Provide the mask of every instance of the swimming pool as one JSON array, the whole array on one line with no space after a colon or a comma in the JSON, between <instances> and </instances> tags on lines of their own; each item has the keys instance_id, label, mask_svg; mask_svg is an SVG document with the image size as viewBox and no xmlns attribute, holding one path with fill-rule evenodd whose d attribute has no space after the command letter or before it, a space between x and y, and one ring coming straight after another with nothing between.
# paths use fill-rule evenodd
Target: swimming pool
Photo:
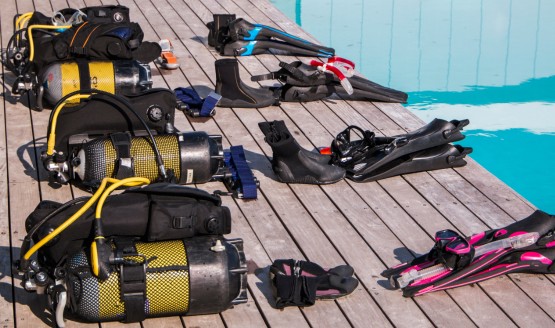
<instances>
[{"instance_id":1,"label":"swimming pool","mask_svg":"<svg viewBox=\"0 0 555 328\"><path fill-rule=\"evenodd\" d=\"M433 0L270 0L283 12L326 45L334 47L338 55L355 61L358 69L367 77L376 82L409 93L409 102L406 107L427 122L436 117L447 119L469 118L471 123L465 130L467 138L460 143L475 148L472 157L539 208L551 213L555 212L555 100L555 20L550 16L555 10L555 1L541 0L518 1L504 0L477 0L455 1Z\"/></svg>"}]
</instances>

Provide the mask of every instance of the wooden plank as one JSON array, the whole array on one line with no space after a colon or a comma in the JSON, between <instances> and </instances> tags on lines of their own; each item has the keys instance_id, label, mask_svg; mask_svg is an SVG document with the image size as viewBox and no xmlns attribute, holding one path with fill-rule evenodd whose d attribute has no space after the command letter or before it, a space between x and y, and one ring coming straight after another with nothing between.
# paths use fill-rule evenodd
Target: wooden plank
<instances>
[{"instance_id":1,"label":"wooden plank","mask_svg":"<svg viewBox=\"0 0 555 328\"><path fill-rule=\"evenodd\" d=\"M246 321L253 326L260 326L265 324L251 296L248 303L243 306L227 311L223 314L227 326L244 326ZM156 8L147 3L146 5L141 7L142 11L149 20L148 24L161 24L161 17ZM164 78L166 79L166 82L171 83L170 87L176 87L175 83L182 83L184 76L180 74L174 74L179 71L170 72L163 71ZM153 30L145 28L146 24L142 24L146 35L151 35L151 38L158 37L156 38L168 37L166 36L154 35ZM134 4L129 3L128 5L131 9ZM185 317L185 324L190 320ZM165 30L157 30L156 33L158 33ZM182 54L175 51L179 57ZM139 17L138 21L142 21L142 17ZM170 37L173 33L166 34ZM175 48L180 44L177 42ZM144 23L148 23L145 20Z\"/></svg>"},{"instance_id":2,"label":"wooden plank","mask_svg":"<svg viewBox=\"0 0 555 328\"><path fill-rule=\"evenodd\" d=\"M186 35L185 33L180 30L179 33L181 36ZM180 24L174 24L173 27L174 29L178 28L178 25ZM273 230L269 235L275 235L275 231L277 230ZM341 317L340 312L338 312L338 317ZM225 318L227 314L225 313L223 315ZM282 241L278 244L283 244L283 241ZM185 28L185 26L182 27ZM283 228L282 230L284 231ZM205 128L204 130L206 130ZM205 50L206 52L206 49ZM269 207L268 208L269 210Z\"/></svg>"},{"instance_id":3,"label":"wooden plank","mask_svg":"<svg viewBox=\"0 0 555 328\"><path fill-rule=\"evenodd\" d=\"M6 119L6 95L0 103L0 270L3 274L0 277L0 294L4 299L0 304L0 324L4 327L10 327L15 325L13 304L14 300L14 296L12 290L12 278L10 274L12 266L12 261L10 245L11 245L10 216L10 211L8 201L9 196L7 162L6 128L7 124ZM11 31L12 27L10 21L0 20L2 31ZM6 47L4 36L8 33L2 33L2 48ZM7 88L3 82L3 94L7 95ZM5 70L2 66L2 73L5 74ZM12 2L7 5L13 5Z\"/></svg>"},{"instance_id":4,"label":"wooden plank","mask_svg":"<svg viewBox=\"0 0 555 328\"><path fill-rule=\"evenodd\" d=\"M271 202L274 203L276 202ZM263 184L264 186L264 183Z\"/></svg>"},{"instance_id":5,"label":"wooden plank","mask_svg":"<svg viewBox=\"0 0 555 328\"><path fill-rule=\"evenodd\" d=\"M5 115L10 121L6 126L7 158L7 168L9 181L8 194L10 226L10 232L12 244L11 253L13 259L19 259L19 246L25 234L24 222L31 209L40 199L39 190L35 168L36 166L29 110L16 100L7 88L11 88L14 77L10 72L3 76L5 101ZM39 299L34 295L25 291L20 285L21 276L14 276L13 287L15 292L13 300L15 311L15 326L43 326L49 319L44 312L44 308ZM1 22L11 22L16 12L28 12L33 10L32 2L21 3L9 2L7 6L0 12ZM2 30L2 44L5 45L13 30L11 26ZM34 313L40 314L40 318L33 314Z\"/></svg>"},{"instance_id":6,"label":"wooden plank","mask_svg":"<svg viewBox=\"0 0 555 328\"><path fill-rule=\"evenodd\" d=\"M390 309L395 306L413 308L416 313L427 314L423 322L441 326L451 325L456 321L460 326L485 325L496 323L503 326L542 324L553 324L548 315L554 311L549 299L551 282L543 276L515 275L496 283L495 287L482 283L477 288L467 287L417 298L415 302L398 297L383 297L384 291L372 281L383 268L396 263L395 255L408 260L412 255L405 247L414 249L429 244L432 232L448 226L463 232L481 230L491 224L509 222L531 212L533 207L481 168L470 164L466 168L417 175L411 179L398 177L360 187L350 182L316 188L309 186L287 186L276 182L266 157L271 153L265 143L252 140L261 140L256 124L259 120L283 118L300 132L299 142L308 147L325 145L336 132L338 119L331 111L342 111L340 122L376 123L385 132L402 131L395 121L384 119L379 112L371 111L364 112L351 103L335 99L333 105L316 103L305 106L293 105L267 111L219 109L216 120L193 119L190 123L181 115L177 121L177 126L205 130L214 133L225 132L224 144L244 143L249 151L248 157L263 182L261 200L254 202L223 200L233 210L234 235L243 236L253 250L252 260L260 270L249 273L250 304L223 313L225 325L243 326L245 322L253 322L257 325L289 325L294 321L303 325L360 325L368 320L368 308L375 312L369 315L383 325L409 325ZM183 60L181 70L172 72L153 70L155 81L173 87L195 84L201 94L213 86L214 77L212 60L220 56L206 49L204 22L211 19L211 10L240 11L253 21L280 27L289 31L298 30L298 35L308 37L304 33L267 3L259 1L229 0L200 2L171 0L140 5L149 22L149 36L168 38L177 43L176 52ZM265 268L272 259L286 255L334 264L338 261L354 262L363 286L348 298L304 309L291 308L281 313L270 308ZM241 59L241 72L245 79L251 74L276 69L278 56L267 55ZM217 315L182 318L187 326L224 326L222 318ZM523 305L532 312L513 322L502 311L509 313L512 319L518 312L518 306L506 303L507 295L524 300ZM181 320L176 317L144 321L143 326L182 326ZM67 188L53 191L41 181L42 194L67 200ZM45 129L45 116L32 112L34 136ZM221 189L221 183L210 183L206 189ZM332 323L327 319L339 312L339 319ZM372 266L371 272L359 272L367 266ZM303 240L312 237L311 231L316 235L314 242ZM490 184L496 187L493 191L484 191ZM481 170L482 179L472 174ZM391 323L384 317L383 312L390 316ZM537 289L547 289L542 293L536 294ZM33 161L34 154L25 154ZM129 1L133 5L138 12L137 3ZM241 8L249 8L248 15ZM501 304L499 308L491 299Z\"/></svg>"},{"instance_id":7,"label":"wooden plank","mask_svg":"<svg viewBox=\"0 0 555 328\"><path fill-rule=\"evenodd\" d=\"M250 61L247 63L246 64L243 60L243 64L247 65L251 65L256 63L252 61ZM277 203L275 202L277 201L272 201L272 204L276 204ZM283 203L283 201L278 201L280 202L277 202L278 203ZM291 225L289 225L288 226L291 230ZM267 183L265 182L262 184L264 185ZM349 318L351 318L351 315L349 315ZM252 66L249 66L249 70L251 67ZM265 57L267 56L263 56L261 57ZM255 125L256 127L256 123L254 123Z\"/></svg>"},{"instance_id":8,"label":"wooden plank","mask_svg":"<svg viewBox=\"0 0 555 328\"><path fill-rule=\"evenodd\" d=\"M6 133L8 112L7 109L10 104L8 99L10 87L5 78L8 73L6 69L2 65L2 86L3 96L0 105L0 270L3 274L0 277L0 294L4 298L0 305L0 324L4 327L10 327L15 326L15 314L13 286L12 271L12 256L11 243L18 244L17 240L12 241L11 236L9 197L9 179L7 145ZM1 39L2 48L7 47L7 41L13 29L12 20L7 18L15 13L15 3L11 1L6 3L6 8L5 13L0 13Z\"/></svg>"},{"instance_id":9,"label":"wooden plank","mask_svg":"<svg viewBox=\"0 0 555 328\"><path fill-rule=\"evenodd\" d=\"M277 324L279 321L276 321ZM276 318L276 319L280 320L277 318ZM224 316L226 315L225 313ZM175 29L175 26L174 27ZM301 318L301 320L302 320L302 319Z\"/></svg>"}]
</instances>

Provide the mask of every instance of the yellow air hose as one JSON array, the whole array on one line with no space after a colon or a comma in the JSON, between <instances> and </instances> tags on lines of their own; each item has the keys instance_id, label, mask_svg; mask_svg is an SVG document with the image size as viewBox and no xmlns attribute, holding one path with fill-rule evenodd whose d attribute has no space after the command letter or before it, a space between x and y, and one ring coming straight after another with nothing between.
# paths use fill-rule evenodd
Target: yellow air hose
<instances>
[{"instance_id":1,"label":"yellow air hose","mask_svg":"<svg viewBox=\"0 0 555 328\"><path fill-rule=\"evenodd\" d=\"M32 16L33 14L33 12L29 12L21 15L16 19L15 28L16 31L21 29L25 26L23 25L26 24Z\"/></svg>"},{"instance_id":2,"label":"yellow air hose","mask_svg":"<svg viewBox=\"0 0 555 328\"><path fill-rule=\"evenodd\" d=\"M67 29L73 27L70 25L61 26L41 25L32 25L28 27L28 38L30 50L29 61L33 62L34 56L34 41L32 35L32 30L37 29L47 29L52 30Z\"/></svg>"},{"instance_id":3,"label":"yellow air hose","mask_svg":"<svg viewBox=\"0 0 555 328\"><path fill-rule=\"evenodd\" d=\"M132 178L121 179L123 180L112 179L108 178L113 184L109 187L105 189L97 203L95 215L95 237L91 245L91 263L92 271L95 276L99 276L100 268L99 264L100 260L99 259L98 244L104 244L104 236L101 234L102 230L101 216L104 203L108 196L116 189L122 186L130 186L148 185L150 182L150 180L145 178L139 177L130 177Z\"/></svg>"},{"instance_id":4,"label":"yellow air hose","mask_svg":"<svg viewBox=\"0 0 555 328\"><path fill-rule=\"evenodd\" d=\"M120 186L136 186L149 183L149 180L144 178L136 178L134 177L121 180L110 178L104 178L101 183L98 189L88 201L75 213L54 230L34 245L25 253L24 258L25 260L29 260L31 256L47 243L58 235L79 218L100 198L105 190L108 183L114 184L108 188L111 191ZM100 209L101 212L102 205Z\"/></svg>"},{"instance_id":5,"label":"yellow air hose","mask_svg":"<svg viewBox=\"0 0 555 328\"><path fill-rule=\"evenodd\" d=\"M68 98L57 106L54 110L52 118L51 125L50 133L48 139L47 146L47 150L46 152L48 156L52 156L54 152L54 148L56 140L56 129L57 121L59 114L64 107L67 103L71 103L72 101L77 100L88 98L92 95L90 94L78 94Z\"/></svg>"}]
</instances>

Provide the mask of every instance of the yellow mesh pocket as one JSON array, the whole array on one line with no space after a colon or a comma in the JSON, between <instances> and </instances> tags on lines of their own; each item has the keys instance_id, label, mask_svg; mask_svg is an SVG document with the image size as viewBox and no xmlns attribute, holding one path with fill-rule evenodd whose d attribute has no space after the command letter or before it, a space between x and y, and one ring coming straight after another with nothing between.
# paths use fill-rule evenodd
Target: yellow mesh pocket
<instances>
[{"instance_id":1,"label":"yellow mesh pocket","mask_svg":"<svg viewBox=\"0 0 555 328\"><path fill-rule=\"evenodd\" d=\"M148 315L175 314L183 314L188 311L189 299L189 276L187 270L152 272L147 273L147 307L146 312Z\"/></svg>"},{"instance_id":2,"label":"yellow mesh pocket","mask_svg":"<svg viewBox=\"0 0 555 328\"><path fill-rule=\"evenodd\" d=\"M121 300L120 295L120 286L119 275L117 272L113 272L106 281L99 281L99 316L101 320L108 320L113 318L120 317L124 314L125 309L124 304Z\"/></svg>"},{"instance_id":3,"label":"yellow mesh pocket","mask_svg":"<svg viewBox=\"0 0 555 328\"><path fill-rule=\"evenodd\" d=\"M148 259L155 257L157 258L150 261L148 265L149 269L173 266L187 266L187 261L185 249L183 242L180 240L172 240L170 241L164 241L152 243L138 243L135 245L138 254L142 254Z\"/></svg>"},{"instance_id":4,"label":"yellow mesh pocket","mask_svg":"<svg viewBox=\"0 0 555 328\"><path fill-rule=\"evenodd\" d=\"M165 271L164 268L175 267L183 267L187 265L187 261L185 249L183 242L179 240L151 243L137 243L136 248L138 253L143 255L150 260L148 264L147 281L147 299L146 310L148 315L175 314L185 313L188 309L189 301L189 278L188 271L184 269L180 270L169 270ZM155 269L159 269L158 273Z\"/></svg>"},{"instance_id":5,"label":"yellow mesh pocket","mask_svg":"<svg viewBox=\"0 0 555 328\"><path fill-rule=\"evenodd\" d=\"M139 177L143 177L153 181L158 178L158 167L156 163L154 150L148 137L139 137L137 138L132 138L131 147L131 155L134 161L135 176ZM181 162L178 141L176 135L164 135L160 136L155 136L156 142L162 157L166 170L172 169L177 180L179 180L181 171ZM110 139L106 139L105 143L106 165L106 177L113 177L117 155L116 151Z\"/></svg>"}]
</instances>

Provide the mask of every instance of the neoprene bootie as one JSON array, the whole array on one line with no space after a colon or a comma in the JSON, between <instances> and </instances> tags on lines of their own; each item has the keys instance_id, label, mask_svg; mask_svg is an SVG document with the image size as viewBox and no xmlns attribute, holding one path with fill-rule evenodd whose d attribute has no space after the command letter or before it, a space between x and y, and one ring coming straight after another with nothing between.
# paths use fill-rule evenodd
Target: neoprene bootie
<instances>
[{"instance_id":1,"label":"neoprene bootie","mask_svg":"<svg viewBox=\"0 0 555 328\"><path fill-rule=\"evenodd\" d=\"M265 135L267 139L270 134L278 135L283 132L292 135L285 124L283 120L278 121L277 120L269 122L260 122L259 127ZM329 164L331 157L330 155L325 155L302 148L297 142L298 141L294 140L295 144L300 148L302 153L306 156L322 164ZM274 137L269 136L273 139Z\"/></svg>"},{"instance_id":2,"label":"neoprene bootie","mask_svg":"<svg viewBox=\"0 0 555 328\"><path fill-rule=\"evenodd\" d=\"M276 103L274 93L268 89L250 87L242 82L239 75L239 69L237 59L220 59L215 62L216 78L216 93L220 94L222 98L218 104L219 107L257 108L270 106Z\"/></svg>"},{"instance_id":3,"label":"neoprene bootie","mask_svg":"<svg viewBox=\"0 0 555 328\"><path fill-rule=\"evenodd\" d=\"M355 290L359 283L357 279L353 277L354 272L353 268L347 265L342 265L328 270L324 269L319 265L313 262L293 260L293 259L286 260L278 259L272 263L269 273L277 308L283 308L287 306L309 306L314 304L317 299L335 299L350 294Z\"/></svg>"},{"instance_id":4,"label":"neoprene bootie","mask_svg":"<svg viewBox=\"0 0 555 328\"><path fill-rule=\"evenodd\" d=\"M273 152L272 165L272 169L281 182L290 183L319 184L328 184L336 182L344 178L346 173L344 169L339 167L320 162L308 153L311 153L300 146L295 140L289 132L284 131L278 132L271 131L267 135L265 132L265 140L271 147ZM260 129L264 132L264 127Z\"/></svg>"}]
</instances>

